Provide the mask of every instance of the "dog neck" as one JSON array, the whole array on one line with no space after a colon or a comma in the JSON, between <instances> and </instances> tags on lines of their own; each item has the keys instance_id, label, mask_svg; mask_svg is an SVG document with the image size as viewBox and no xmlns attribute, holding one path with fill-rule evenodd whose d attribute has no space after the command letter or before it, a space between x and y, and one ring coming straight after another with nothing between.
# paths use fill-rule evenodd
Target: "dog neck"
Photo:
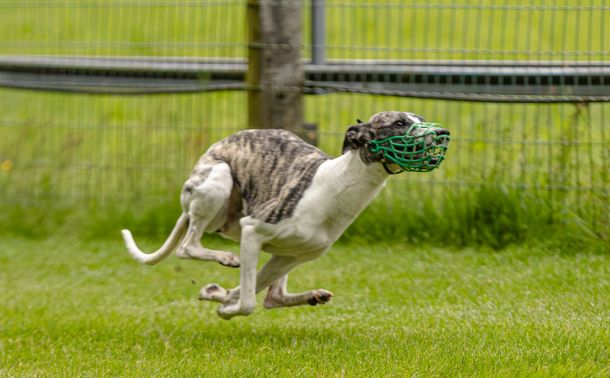
<instances>
[{"instance_id":1,"label":"dog neck","mask_svg":"<svg viewBox=\"0 0 610 378\"><path fill-rule=\"evenodd\" d=\"M351 151L346 153L341 156L326 162L321 165L317 174L316 181L321 194L334 204L328 204L333 208L338 208L342 210L347 210L355 216L369 204L376 196L383 187L389 175L384 170L381 164L377 163L366 163L362 160L358 151Z\"/></svg>"},{"instance_id":2,"label":"dog neck","mask_svg":"<svg viewBox=\"0 0 610 378\"><path fill-rule=\"evenodd\" d=\"M325 233L328 239L334 242L379 193L384 186L389 175L384 170L380 163L364 163L357 150L348 152L341 156L323 163L318 170L314 182L302 204L305 211L311 219L324 219Z\"/></svg>"},{"instance_id":3,"label":"dog neck","mask_svg":"<svg viewBox=\"0 0 610 378\"><path fill-rule=\"evenodd\" d=\"M375 162L364 162L361 155L358 150L351 150L337 158L331 160L331 168L339 186L371 186L376 187L384 184L389 176L384 170L382 164Z\"/></svg>"}]
</instances>

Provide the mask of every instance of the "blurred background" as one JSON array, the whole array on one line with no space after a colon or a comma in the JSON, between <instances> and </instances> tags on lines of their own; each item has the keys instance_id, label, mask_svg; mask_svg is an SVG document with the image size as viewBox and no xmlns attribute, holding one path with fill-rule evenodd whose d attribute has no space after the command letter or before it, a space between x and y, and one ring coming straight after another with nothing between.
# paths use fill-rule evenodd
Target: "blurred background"
<instances>
[{"instance_id":1,"label":"blurred background","mask_svg":"<svg viewBox=\"0 0 610 378\"><path fill-rule=\"evenodd\" d=\"M0 0L0 233L39 236L57 232L117 238L122 226L150 236L166 236L180 212L178 193L196 160L214 141L242 129L257 127L285 127L302 135L333 156L339 155L346 127L377 112L387 110L411 111L451 129L453 140L441 169L425 174L408 173L393 177L382 194L348 231L347 238L394 239L417 243L423 241L448 245L484 244L496 248L532 240L556 241L563 246L575 243L608 242L610 215L609 193L610 49L610 6L606 1L530 0L346 1L214 0ZM256 112L276 106L298 110L277 123ZM255 102L276 97L277 104Z\"/></svg>"}]
</instances>

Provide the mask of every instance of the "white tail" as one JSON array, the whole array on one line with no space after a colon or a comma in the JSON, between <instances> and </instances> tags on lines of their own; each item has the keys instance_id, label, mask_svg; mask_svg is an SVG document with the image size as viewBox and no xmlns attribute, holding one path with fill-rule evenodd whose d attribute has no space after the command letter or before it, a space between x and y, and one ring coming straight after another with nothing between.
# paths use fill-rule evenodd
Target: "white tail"
<instances>
[{"instance_id":1,"label":"white tail","mask_svg":"<svg viewBox=\"0 0 610 378\"><path fill-rule=\"evenodd\" d=\"M150 254L142 252L137 246L130 231L126 229L122 230L121 232L127 248L132 257L138 261L145 264L153 265L167 257L173 250L175 250L185 233L187 227L188 216L183 213L177 221L171 233L163 245L156 251Z\"/></svg>"}]
</instances>

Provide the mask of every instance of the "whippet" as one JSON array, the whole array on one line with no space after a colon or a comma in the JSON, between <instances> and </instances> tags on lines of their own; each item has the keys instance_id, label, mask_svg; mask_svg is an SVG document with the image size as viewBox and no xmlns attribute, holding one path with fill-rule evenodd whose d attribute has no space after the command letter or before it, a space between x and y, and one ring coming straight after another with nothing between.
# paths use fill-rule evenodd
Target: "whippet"
<instances>
[{"instance_id":1,"label":"whippet","mask_svg":"<svg viewBox=\"0 0 610 378\"><path fill-rule=\"evenodd\" d=\"M268 288L263 304L266 309L307 304L314 305L327 303L334 296L330 291L319 289L296 294L287 292L287 274L298 265L317 258L330 248L345 230L378 194L391 174L404 171L400 166L386 160L382 154L371 152L370 143L394 136L418 136L418 131L411 126L423 122L423 118L413 113L391 111L375 114L366 123L360 122L346 130L342 156L332 158L288 131L280 130L245 130L230 136L212 145L199 160L184 185L180 197L183 212L165 243L155 252L148 254L139 250L129 230L121 231L128 250L139 263L154 264L165 258L174 250L180 258L215 261L230 267L240 267L240 285L228 291L213 283L201 288L199 299L219 302L218 314L225 319L238 315L249 315L256 307L255 293ZM200 243L204 232L219 232L222 236L240 242L240 258L228 252L204 248ZM422 139L422 147L448 142L449 131L439 127ZM261 249L273 255L257 274L257 262ZM421 149L411 148L420 158L428 153ZM437 135L447 136L439 142Z\"/></svg>"}]
</instances>

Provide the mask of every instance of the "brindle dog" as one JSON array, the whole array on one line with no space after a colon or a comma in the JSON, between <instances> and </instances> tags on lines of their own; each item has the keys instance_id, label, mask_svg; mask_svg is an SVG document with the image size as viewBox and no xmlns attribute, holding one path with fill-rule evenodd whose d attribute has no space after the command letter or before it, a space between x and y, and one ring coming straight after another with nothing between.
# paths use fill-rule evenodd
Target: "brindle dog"
<instances>
[{"instance_id":1,"label":"brindle dog","mask_svg":"<svg viewBox=\"0 0 610 378\"><path fill-rule=\"evenodd\" d=\"M413 123L423 122L423 117L407 112L388 111L373 115L366 124L361 122L348 128L345 136L342 156L333 159L314 146L308 144L290 132L282 130L250 130L239 132L212 145L196 164L181 193L182 214L167 240L158 251L148 254L139 251L129 230L122 231L129 252L138 261L148 264L156 264L174 251L181 258L216 261L227 266L240 267L240 286L227 291L214 283L201 288L199 299L221 302L218 313L221 317L228 319L236 315L248 315L255 309L255 293L268 287L263 306L267 308L327 303L334 294L324 289L313 290L297 294L287 293L287 273L296 266L319 257L340 237L345 230L382 189L389 175L380 162L380 156L373 155L367 146L369 141L405 134ZM240 242L240 259L231 253L204 248L200 243L204 232L217 232L226 237ZM261 250L271 253L272 257L256 275L258 257ZM448 134L447 130L439 129L439 133Z\"/></svg>"}]
</instances>

